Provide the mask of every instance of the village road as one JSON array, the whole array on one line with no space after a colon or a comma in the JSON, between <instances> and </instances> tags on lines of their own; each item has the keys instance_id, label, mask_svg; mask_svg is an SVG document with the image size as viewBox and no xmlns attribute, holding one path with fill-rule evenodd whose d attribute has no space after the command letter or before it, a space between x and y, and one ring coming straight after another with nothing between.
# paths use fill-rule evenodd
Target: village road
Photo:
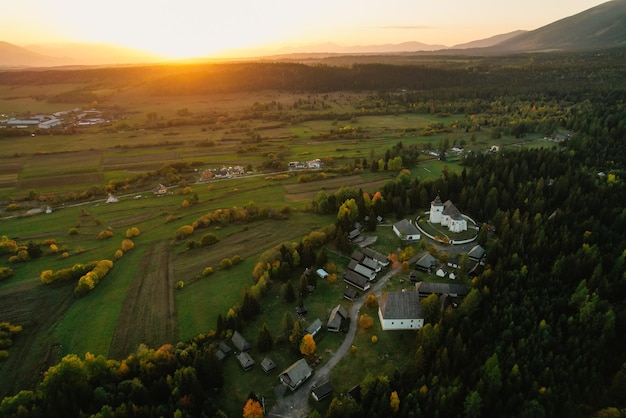
<instances>
[{"instance_id":1,"label":"village road","mask_svg":"<svg viewBox=\"0 0 626 418\"><path fill-rule=\"evenodd\" d=\"M268 412L267 417L282 418L301 418L308 417L310 410L308 401L313 385L317 383L322 383L330 379L330 370L348 353L353 343L358 326L358 321L359 311L368 294L373 292L378 298L382 293L382 288L389 278L395 275L402 267L396 267L389 271L377 281L368 293L364 294L353 303L349 313L351 320L351 325L342 344L325 364L319 368L314 370L313 376L292 394L290 393L285 394L285 386L281 385L276 388L277 400L277 404ZM409 261L412 264L418 259L415 257Z\"/></svg>"}]
</instances>

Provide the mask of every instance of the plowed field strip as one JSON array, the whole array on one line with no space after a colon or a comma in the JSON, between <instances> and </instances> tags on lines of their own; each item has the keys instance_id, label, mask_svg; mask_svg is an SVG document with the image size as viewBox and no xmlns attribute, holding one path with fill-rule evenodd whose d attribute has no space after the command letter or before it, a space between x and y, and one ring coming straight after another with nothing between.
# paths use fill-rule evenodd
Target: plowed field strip
<instances>
[{"instance_id":1,"label":"plowed field strip","mask_svg":"<svg viewBox=\"0 0 626 418\"><path fill-rule=\"evenodd\" d=\"M150 347L157 348L163 344L176 342L178 338L178 331L174 299L174 279L169 251L167 243L159 243L148 249L144 256L124 302L112 340L108 357L122 359L135 350L139 344L144 343Z\"/></svg>"}]
</instances>

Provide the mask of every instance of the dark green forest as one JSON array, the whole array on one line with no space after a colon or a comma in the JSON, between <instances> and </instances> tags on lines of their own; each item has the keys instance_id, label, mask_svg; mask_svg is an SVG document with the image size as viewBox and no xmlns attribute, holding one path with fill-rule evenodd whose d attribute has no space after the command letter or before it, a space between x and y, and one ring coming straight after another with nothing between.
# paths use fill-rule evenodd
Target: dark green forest
<instances>
[{"instance_id":1,"label":"dark green forest","mask_svg":"<svg viewBox=\"0 0 626 418\"><path fill-rule=\"evenodd\" d=\"M183 78L179 69L153 67L151 87L156 94L267 89L316 92L348 90L367 91L380 103L380 111L396 112L406 103L427 103L459 113L486 113L485 122L497 127L500 119L516 114L519 103L544 104L563 111L549 122L574 133L566 143L540 149L507 149L499 153L467 155L462 173L446 173L439 179L423 182L404 175L390 181L380 190L384 204L375 208L379 215L398 218L428 206L437 192L447 197L492 229L485 271L472 281L472 289L458 309L448 308L416 334L411 366L388 376L369 376L361 383L361 399L334 399L325 415L329 417L497 417L617 417L626 415L626 143L626 58L621 50L594 54L540 54L501 58L441 61L416 65L362 64L347 67L276 63L224 64L230 76L219 75L218 67L191 67ZM218 325L215 330L191 340L157 348L143 348L123 361L94 357L67 356L44 375L38 386L4 399L0 405L0 416L61 417L76 416L119 417L178 416L224 416L218 400L225 377L214 353L224 327L245 327L245 321ZM323 210L334 214L346 198L359 198L361 190L344 190L328 198ZM80 70L82 77L134 77L131 69ZM410 164L418 164L412 150L399 143L388 151L388 156L403 155ZM25 83L36 81L24 72L0 74L3 83L10 77ZM400 401L397 412L389 399L395 390ZM529 119L527 131L544 130ZM65 75L51 71L57 80Z\"/></svg>"}]
</instances>

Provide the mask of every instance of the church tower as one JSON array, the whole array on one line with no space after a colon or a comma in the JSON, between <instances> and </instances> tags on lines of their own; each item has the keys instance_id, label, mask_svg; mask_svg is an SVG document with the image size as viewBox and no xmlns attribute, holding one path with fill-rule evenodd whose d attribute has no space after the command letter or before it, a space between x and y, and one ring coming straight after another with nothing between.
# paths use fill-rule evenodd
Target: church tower
<instances>
[{"instance_id":1,"label":"church tower","mask_svg":"<svg viewBox=\"0 0 626 418\"><path fill-rule=\"evenodd\" d=\"M430 215L429 219L431 223L441 224L442 219L442 214L444 209L444 205L441 200L439 194L438 194L435 199L431 202Z\"/></svg>"}]
</instances>

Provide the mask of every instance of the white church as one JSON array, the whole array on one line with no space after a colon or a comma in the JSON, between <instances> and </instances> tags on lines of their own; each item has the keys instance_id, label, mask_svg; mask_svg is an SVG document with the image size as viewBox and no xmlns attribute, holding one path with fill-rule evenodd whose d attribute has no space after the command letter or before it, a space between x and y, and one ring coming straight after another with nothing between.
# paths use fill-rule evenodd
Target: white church
<instances>
[{"instance_id":1,"label":"white church","mask_svg":"<svg viewBox=\"0 0 626 418\"><path fill-rule=\"evenodd\" d=\"M448 227L449 231L457 233L467 230L467 220L449 199L443 204L440 197L438 194L435 199L431 203L429 222L436 224L440 224Z\"/></svg>"}]
</instances>

